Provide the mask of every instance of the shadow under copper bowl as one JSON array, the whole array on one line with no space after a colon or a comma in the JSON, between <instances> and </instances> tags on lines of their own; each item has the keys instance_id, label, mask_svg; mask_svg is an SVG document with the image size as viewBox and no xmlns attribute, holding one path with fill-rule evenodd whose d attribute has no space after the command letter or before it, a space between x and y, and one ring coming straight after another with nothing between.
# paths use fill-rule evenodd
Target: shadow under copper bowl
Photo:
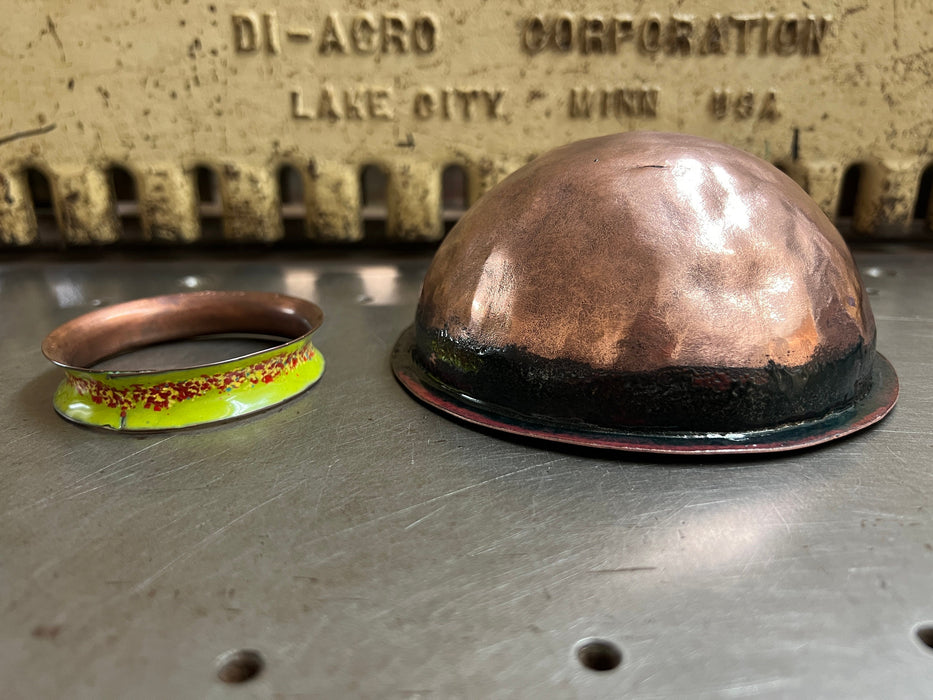
<instances>
[{"instance_id":1,"label":"shadow under copper bowl","mask_svg":"<svg viewBox=\"0 0 933 700\"><path fill-rule=\"evenodd\" d=\"M846 244L819 208L792 180L771 165L733 147L688 135L634 132L580 141L547 153L509 176L471 208L442 244L426 276L414 326L401 336L393 354L393 368L400 382L421 401L470 422L513 433L595 447L666 453L766 452L808 447L852 433L882 419L895 404L899 387L894 369L875 349L875 327L866 292Z\"/></svg>"}]
</instances>

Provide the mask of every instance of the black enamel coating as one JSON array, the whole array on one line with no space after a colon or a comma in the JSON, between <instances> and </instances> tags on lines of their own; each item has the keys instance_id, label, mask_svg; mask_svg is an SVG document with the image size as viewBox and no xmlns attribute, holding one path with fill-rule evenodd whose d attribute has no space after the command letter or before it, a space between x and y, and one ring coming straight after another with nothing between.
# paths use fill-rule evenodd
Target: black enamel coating
<instances>
[{"instance_id":1,"label":"black enamel coating","mask_svg":"<svg viewBox=\"0 0 933 700\"><path fill-rule=\"evenodd\" d=\"M443 330L416 327L416 361L442 382L479 401L502 406L521 415L546 417L553 422L580 423L609 429L650 428L715 431L758 430L817 417L848 407L870 390L872 361L875 355L874 340L858 345L836 358L823 355L799 367L787 367L772 362L763 367L668 367L646 372L615 372L568 360L547 360L512 346L501 348L477 347L455 341Z\"/></svg>"},{"instance_id":2,"label":"black enamel coating","mask_svg":"<svg viewBox=\"0 0 933 700\"><path fill-rule=\"evenodd\" d=\"M609 429L577 420L557 420L539 413L526 414L502 405L481 400L452 387L423 366L415 341L415 327L410 327L400 337L393 351L392 360L393 371L402 385L418 399L446 413L471 423L514 434L588 447L662 454L743 454L794 450L821 444L859 431L884 418L894 408L900 388L892 365L879 353L874 354L868 391L855 401L806 420L786 422L757 430L689 430L642 427Z\"/></svg>"}]
</instances>

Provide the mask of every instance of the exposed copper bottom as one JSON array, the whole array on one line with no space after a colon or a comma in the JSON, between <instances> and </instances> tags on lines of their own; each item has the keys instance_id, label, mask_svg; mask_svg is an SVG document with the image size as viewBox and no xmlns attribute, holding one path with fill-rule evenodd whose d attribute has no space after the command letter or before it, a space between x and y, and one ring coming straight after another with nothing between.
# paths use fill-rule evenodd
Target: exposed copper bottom
<instances>
[{"instance_id":1,"label":"exposed copper bottom","mask_svg":"<svg viewBox=\"0 0 933 700\"><path fill-rule=\"evenodd\" d=\"M420 327L445 329L453 341L466 341L477 347L514 347L545 359L562 359L622 372L642 372L671 366L760 367L772 362L791 367L805 365L817 356L838 355L874 338L874 323L864 288L844 241L821 210L791 179L771 165L733 147L690 135L633 132L580 141L551 151L511 175L468 211L441 246L425 279L418 315Z\"/></svg>"},{"instance_id":2,"label":"exposed copper bottom","mask_svg":"<svg viewBox=\"0 0 933 700\"><path fill-rule=\"evenodd\" d=\"M259 334L294 339L309 335L321 325L323 318L322 310L311 302L281 294L264 292L207 291L168 295L137 300L104 308L85 314L62 325L49 334L42 343L42 351L51 362L67 368L86 369L103 360L121 353L158 343L214 334L229 333Z\"/></svg>"}]
</instances>

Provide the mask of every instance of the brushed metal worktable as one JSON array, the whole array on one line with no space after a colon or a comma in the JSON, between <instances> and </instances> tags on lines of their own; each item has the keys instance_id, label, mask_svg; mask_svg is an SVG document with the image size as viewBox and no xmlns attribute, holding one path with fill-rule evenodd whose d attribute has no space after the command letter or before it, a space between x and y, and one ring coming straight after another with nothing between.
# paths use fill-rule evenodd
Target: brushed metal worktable
<instances>
[{"instance_id":1,"label":"brushed metal worktable","mask_svg":"<svg viewBox=\"0 0 933 700\"><path fill-rule=\"evenodd\" d=\"M889 246L856 253L879 326L879 347L901 375L901 400L891 416L873 429L819 449L751 459L689 460L573 450L479 432L425 409L398 387L387 364L394 340L411 321L429 254L327 252L106 256L81 260L20 255L0 263L0 445L0 695L7 698L301 698L541 698L930 697L933 692L933 650L923 644L916 626L933 620L933 472L931 468L933 251ZM102 304L191 289L254 289L280 291L314 300L325 310L325 323L314 339L329 363L323 380L308 393L272 412L214 428L138 437L80 429L54 415L49 401L61 374L41 357L39 342L57 324ZM217 657L238 648L259 651L266 667L251 681L233 685L217 679ZM594 671L579 663L574 647L591 636L619 647L623 660L614 670Z\"/></svg>"}]
</instances>

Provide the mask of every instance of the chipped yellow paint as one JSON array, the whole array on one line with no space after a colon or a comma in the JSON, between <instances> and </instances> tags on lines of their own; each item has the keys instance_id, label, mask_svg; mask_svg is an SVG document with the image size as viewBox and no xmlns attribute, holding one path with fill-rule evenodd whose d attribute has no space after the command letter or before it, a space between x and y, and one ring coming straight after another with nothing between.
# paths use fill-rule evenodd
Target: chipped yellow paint
<instances>
[{"instance_id":1,"label":"chipped yellow paint","mask_svg":"<svg viewBox=\"0 0 933 700\"><path fill-rule=\"evenodd\" d=\"M67 244L102 244L118 241L122 233L107 172L112 165L127 169L136 181L139 220L145 240L191 242L202 236L194 174L198 166L212 167L218 176L223 236L231 241L275 241L284 235L278 189L279 167L291 164L303 179L305 234L318 240L351 241L362 239L360 173L367 164L379 164L388 175L387 233L396 240L434 240L443 235L441 173L451 163L466 168L470 201L537 153L571 140L630 129L685 131L723 140L780 164L805 186L829 215L838 211L844 173L853 163L864 166L852 219L855 231L901 236L911 230L923 172L933 164L933 124L930 120L933 30L926 4L814 0L805 5L787 0L738 7L709 0L629 5L551 0L517 4L468 0L425 3L401 0L384 9L345 0L311 4L297 0L197 3L103 0L90 7L61 0L23 5L5 0L10 20L0 25L0 244L23 245L36 239L37 225L26 170L37 169L49 179L56 220Z\"/></svg>"}]
</instances>

